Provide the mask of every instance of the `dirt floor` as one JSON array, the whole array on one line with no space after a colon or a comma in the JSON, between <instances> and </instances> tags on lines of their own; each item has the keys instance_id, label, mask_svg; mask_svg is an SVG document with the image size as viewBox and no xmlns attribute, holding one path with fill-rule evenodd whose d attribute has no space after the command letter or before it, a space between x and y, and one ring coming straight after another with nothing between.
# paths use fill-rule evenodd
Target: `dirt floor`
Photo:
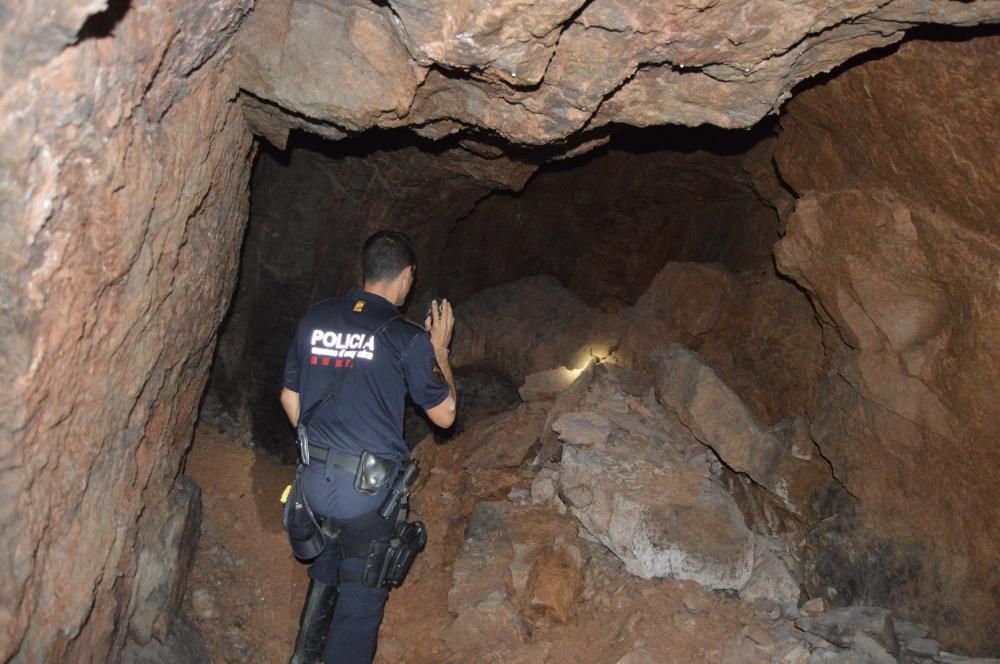
<instances>
[{"instance_id":1,"label":"dirt floor","mask_svg":"<svg viewBox=\"0 0 1000 664\"><path fill-rule=\"evenodd\" d=\"M201 539L185 600L186 609L202 631L214 662L218 664L241 662L270 663L287 662L296 633L298 614L308 581L305 567L297 562L291 554L281 524L280 494L291 479L293 469L248 449L207 427L199 427L185 472L203 488L203 522Z\"/></svg>"},{"instance_id":2,"label":"dirt floor","mask_svg":"<svg viewBox=\"0 0 1000 664\"><path fill-rule=\"evenodd\" d=\"M470 516L476 503L491 501L500 505L529 487L534 473L520 468L462 469L461 458L468 458L468 444L490 430L481 427L442 447L425 440L415 450L424 467L414 500L415 516L427 522L431 540L403 586L391 593L375 662L420 664L494 662L553 664L752 661L755 644L775 642L769 631L781 628L781 621L724 593L712 593L691 582L640 579L625 572L622 563L599 544L578 537L573 516L537 511L538 530L527 522L518 536L547 545L543 538L557 537L583 552L586 585L567 617L539 614L520 624L513 637L502 617L488 616L471 631L468 642L456 641L455 618L449 611L449 592L457 585L456 560L462 557ZM293 559L281 530L279 497L293 470L254 452L205 427L200 427L185 470L203 489L204 520L202 537L184 606L203 633L214 663L285 663L290 654L307 579L306 568ZM485 576L492 562L482 557Z\"/></svg>"}]
</instances>

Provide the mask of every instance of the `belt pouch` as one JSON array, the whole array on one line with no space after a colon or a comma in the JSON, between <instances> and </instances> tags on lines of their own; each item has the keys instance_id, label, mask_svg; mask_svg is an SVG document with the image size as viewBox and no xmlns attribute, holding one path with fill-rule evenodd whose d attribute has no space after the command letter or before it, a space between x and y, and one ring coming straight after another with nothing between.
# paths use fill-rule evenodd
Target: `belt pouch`
<instances>
[{"instance_id":1,"label":"belt pouch","mask_svg":"<svg viewBox=\"0 0 1000 664\"><path fill-rule=\"evenodd\" d=\"M310 507L307 502L302 484L302 475L303 467L301 463L297 468L291 491L286 501L283 513L283 524L286 530L291 548L296 557L302 560L314 559L322 552L326 545L326 537Z\"/></svg>"},{"instance_id":2,"label":"belt pouch","mask_svg":"<svg viewBox=\"0 0 1000 664\"><path fill-rule=\"evenodd\" d=\"M379 457L367 451L362 451L354 482L354 488L361 493L367 495L374 495L395 473L395 464Z\"/></svg>"}]
</instances>

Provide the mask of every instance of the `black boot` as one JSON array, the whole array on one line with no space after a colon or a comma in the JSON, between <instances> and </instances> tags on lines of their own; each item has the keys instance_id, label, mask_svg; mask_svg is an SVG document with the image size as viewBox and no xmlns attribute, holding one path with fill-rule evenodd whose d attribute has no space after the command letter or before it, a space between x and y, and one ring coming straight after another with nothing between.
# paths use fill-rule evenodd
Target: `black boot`
<instances>
[{"instance_id":1,"label":"black boot","mask_svg":"<svg viewBox=\"0 0 1000 664\"><path fill-rule=\"evenodd\" d=\"M288 664L316 664L320 661L332 620L338 594L337 586L330 586L311 579L301 615L298 635L296 640L294 653Z\"/></svg>"}]
</instances>

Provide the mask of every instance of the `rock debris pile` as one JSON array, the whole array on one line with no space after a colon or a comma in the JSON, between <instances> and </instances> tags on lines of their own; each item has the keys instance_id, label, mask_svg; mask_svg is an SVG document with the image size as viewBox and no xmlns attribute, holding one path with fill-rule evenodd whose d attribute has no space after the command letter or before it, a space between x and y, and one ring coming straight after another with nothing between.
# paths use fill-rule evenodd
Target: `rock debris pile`
<instances>
[{"instance_id":1,"label":"rock debris pile","mask_svg":"<svg viewBox=\"0 0 1000 664\"><path fill-rule=\"evenodd\" d=\"M421 445L416 452L430 470L416 489L415 510L435 535L390 608L379 661L524 662L604 661L631 664L671 661L784 662L789 664L978 661L943 652L926 627L894 619L888 610L874 607L828 608L824 600L804 597L795 533L775 533L742 509L725 478L734 471L754 479L754 490L785 510L798 509L783 487L796 483L798 471L813 478L814 460L797 453L785 427L764 428L696 352L675 344L653 354L652 371L637 371L605 363L591 363L569 383L563 371L529 374L521 391L526 400L515 409L480 420L447 446ZM431 604L435 583L448 614L439 621L441 638L428 644L427 628L396 612L412 592ZM420 630L428 657L401 654L409 630ZM584 652L575 639L599 629Z\"/></svg>"}]
</instances>

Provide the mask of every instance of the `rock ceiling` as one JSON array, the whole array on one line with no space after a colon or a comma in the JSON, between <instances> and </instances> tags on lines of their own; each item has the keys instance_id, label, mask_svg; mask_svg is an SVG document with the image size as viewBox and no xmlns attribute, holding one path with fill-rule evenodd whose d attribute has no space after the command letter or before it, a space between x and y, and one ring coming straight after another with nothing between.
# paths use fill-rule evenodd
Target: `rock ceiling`
<instances>
[{"instance_id":1,"label":"rock ceiling","mask_svg":"<svg viewBox=\"0 0 1000 664\"><path fill-rule=\"evenodd\" d=\"M926 23L967 26L1000 20L1000 0L853 0L846 2L767 0L669 0L665 1L585 0L391 0L386 4L352 0L279 0L259 5L243 30L238 66L248 118L257 132L283 147L289 129L300 128L332 138L374 127L408 127L433 140L461 132L524 146L559 144L565 151L585 149L602 140L599 128L615 124L642 126L665 124L746 128L779 109L798 83L836 67L860 53L899 41L908 29Z\"/></svg>"}]
</instances>

